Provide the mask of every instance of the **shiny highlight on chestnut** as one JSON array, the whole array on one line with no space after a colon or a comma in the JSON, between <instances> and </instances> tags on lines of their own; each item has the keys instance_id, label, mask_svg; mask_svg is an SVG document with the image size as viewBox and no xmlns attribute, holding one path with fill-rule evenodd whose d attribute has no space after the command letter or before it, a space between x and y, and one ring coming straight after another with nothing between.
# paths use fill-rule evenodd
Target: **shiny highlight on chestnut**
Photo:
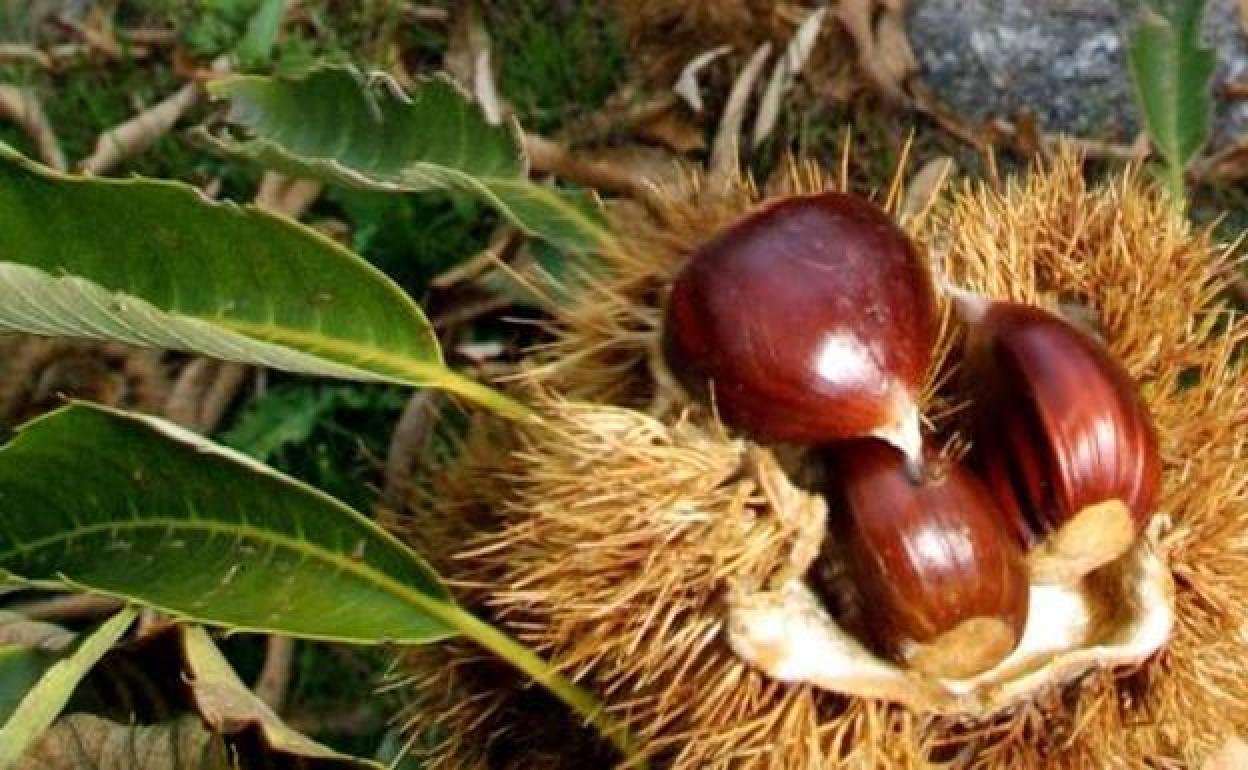
<instances>
[{"instance_id":1,"label":"shiny highlight on chestnut","mask_svg":"<svg viewBox=\"0 0 1248 770\"><path fill-rule=\"evenodd\" d=\"M931 278L917 250L886 212L861 197L834 192L784 199L750 214L696 250L675 279L666 308L662 343L667 365L686 389L712 401L724 422L762 440L816 445L863 436L881 437L917 460L921 444L916 398L928 371L937 332L937 310Z\"/></svg>"}]
</instances>

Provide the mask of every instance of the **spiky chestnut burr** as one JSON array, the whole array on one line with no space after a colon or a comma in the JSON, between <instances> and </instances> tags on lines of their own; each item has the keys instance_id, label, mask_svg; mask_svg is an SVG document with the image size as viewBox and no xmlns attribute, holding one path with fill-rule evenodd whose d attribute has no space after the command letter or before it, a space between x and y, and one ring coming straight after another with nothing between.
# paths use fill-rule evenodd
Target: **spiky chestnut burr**
<instances>
[{"instance_id":1,"label":"spiky chestnut burr","mask_svg":"<svg viewBox=\"0 0 1248 770\"><path fill-rule=\"evenodd\" d=\"M828 451L842 505L833 519L855 586L862 598L865 629L879 648L913 669L939 677L962 678L981 673L1002 660L1020 641L1028 610L1029 586L1021 548L1008 531L992 497L979 481L956 462L928 460L922 479L916 482L907 471L903 457L893 448L873 439L842 444Z\"/></svg>"},{"instance_id":2,"label":"spiky chestnut burr","mask_svg":"<svg viewBox=\"0 0 1248 770\"><path fill-rule=\"evenodd\" d=\"M666 308L662 345L668 366L685 388L712 401L725 422L763 440L813 445L875 435L902 450L915 466L921 459L920 419L915 399L928 370L937 331L937 309L930 275L913 244L885 212L863 198L836 192L786 198L738 220L694 252L675 279Z\"/></svg>"},{"instance_id":3,"label":"spiky chestnut burr","mask_svg":"<svg viewBox=\"0 0 1248 770\"><path fill-rule=\"evenodd\" d=\"M1160 481L1160 461L1154 424L1129 375L1099 342L1060 317L1034 306L1007 302L980 301L963 308L972 322L966 362L975 398L975 460L993 494L1025 544L1034 579L1043 582L1070 582L1120 556L1134 541L1152 513Z\"/></svg>"}]
</instances>

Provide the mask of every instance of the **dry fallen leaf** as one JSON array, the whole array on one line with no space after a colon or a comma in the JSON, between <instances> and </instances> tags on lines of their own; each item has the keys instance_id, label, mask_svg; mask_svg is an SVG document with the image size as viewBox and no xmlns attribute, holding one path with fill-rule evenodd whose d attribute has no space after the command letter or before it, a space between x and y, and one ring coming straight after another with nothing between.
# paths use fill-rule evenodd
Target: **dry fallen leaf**
<instances>
[{"instance_id":1,"label":"dry fallen leaf","mask_svg":"<svg viewBox=\"0 0 1248 770\"><path fill-rule=\"evenodd\" d=\"M194 626L183 628L183 642L188 672L187 677L196 706L206 723L216 731L226 734L234 734L253 727L258 729L268 747L276 751L300 757L350 763L359 767L376 767L375 763L353 758L336 752L287 726L273 710L244 684L204 629Z\"/></svg>"},{"instance_id":2,"label":"dry fallen leaf","mask_svg":"<svg viewBox=\"0 0 1248 770\"><path fill-rule=\"evenodd\" d=\"M836 17L845 27L856 47L859 67L881 93L900 104L907 104L911 101L905 89L906 81L918 71L918 64L905 32L903 17L903 3L899 0L842 0L835 12Z\"/></svg>"},{"instance_id":3,"label":"dry fallen leaf","mask_svg":"<svg viewBox=\"0 0 1248 770\"><path fill-rule=\"evenodd\" d=\"M500 123L507 111L497 87L492 62L492 41L477 2L473 0L462 0L456 5L444 60L444 68L462 87L470 93L481 108L488 122L496 125Z\"/></svg>"},{"instance_id":4,"label":"dry fallen leaf","mask_svg":"<svg viewBox=\"0 0 1248 770\"><path fill-rule=\"evenodd\" d=\"M898 214L898 220L904 224L924 216L938 197L946 182L952 175L956 167L953 159L948 156L939 156L928 161L911 177L906 186Z\"/></svg>"},{"instance_id":5,"label":"dry fallen leaf","mask_svg":"<svg viewBox=\"0 0 1248 770\"><path fill-rule=\"evenodd\" d=\"M828 8L824 7L812 12L801 24L773 69L772 74L761 101L755 121L753 135L753 143L756 148L763 143L773 131L778 119L781 104L809 60L817 42Z\"/></svg>"},{"instance_id":6,"label":"dry fallen leaf","mask_svg":"<svg viewBox=\"0 0 1248 770\"><path fill-rule=\"evenodd\" d=\"M709 168L712 181L719 184L728 184L739 172L739 156L742 128L749 99L768 59L771 49L771 43L765 43L757 48L734 82L723 111L712 147Z\"/></svg>"},{"instance_id":7,"label":"dry fallen leaf","mask_svg":"<svg viewBox=\"0 0 1248 770\"><path fill-rule=\"evenodd\" d=\"M230 770L232 765L223 739L208 732L198 718L189 716L170 723L151 726L125 726L89 714L76 714L58 720L19 761L15 770Z\"/></svg>"},{"instance_id":8,"label":"dry fallen leaf","mask_svg":"<svg viewBox=\"0 0 1248 770\"><path fill-rule=\"evenodd\" d=\"M718 47L702 52L689 61L682 70L673 88L674 93L684 100L695 113L701 113L704 109L701 92L700 73L714 61L732 50L731 46L723 45Z\"/></svg>"}]
</instances>

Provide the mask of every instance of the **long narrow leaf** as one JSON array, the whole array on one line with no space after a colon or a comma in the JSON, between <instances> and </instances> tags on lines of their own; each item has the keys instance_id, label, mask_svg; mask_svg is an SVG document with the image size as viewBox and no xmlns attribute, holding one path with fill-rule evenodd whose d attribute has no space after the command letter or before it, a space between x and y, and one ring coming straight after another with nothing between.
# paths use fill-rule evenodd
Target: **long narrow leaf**
<instances>
[{"instance_id":1,"label":"long narrow leaf","mask_svg":"<svg viewBox=\"0 0 1248 770\"><path fill-rule=\"evenodd\" d=\"M549 240L566 249L582 251L603 247L612 239L585 198L532 183L527 176L527 163L518 127L512 122L493 126L450 79L439 76L420 81L411 95L399 92L397 86L374 83L349 67L321 67L299 77L235 76L210 83L209 93L230 100L230 120L253 136L245 141L200 131L195 135L218 151L288 173L355 188L388 191L462 190L482 199L527 232Z\"/></svg>"},{"instance_id":2,"label":"long narrow leaf","mask_svg":"<svg viewBox=\"0 0 1248 770\"><path fill-rule=\"evenodd\" d=\"M1210 82L1216 62L1214 52L1201 42L1201 21L1203 17L1204 0L1150 0L1129 39L1128 60L1137 98L1149 136L1163 160L1166 170L1165 181L1176 201L1182 201L1184 196L1184 170L1209 138L1212 110Z\"/></svg>"},{"instance_id":3,"label":"long narrow leaf","mask_svg":"<svg viewBox=\"0 0 1248 770\"><path fill-rule=\"evenodd\" d=\"M423 643L455 634L437 615L451 602L436 574L426 563L374 523L319 491L165 421L79 403L29 423L0 453L0 567L26 579L54 584L63 581L233 628L362 643L398 642Z\"/></svg>"},{"instance_id":4,"label":"long narrow leaf","mask_svg":"<svg viewBox=\"0 0 1248 770\"><path fill-rule=\"evenodd\" d=\"M0 330L112 340L180 350L315 375L447 388L509 415L524 414L524 409L499 393L446 369L430 326L418 306L381 272L329 239L293 221L255 209L213 202L181 183L74 177L43 168L0 144Z\"/></svg>"},{"instance_id":5,"label":"long narrow leaf","mask_svg":"<svg viewBox=\"0 0 1248 770\"><path fill-rule=\"evenodd\" d=\"M60 658L64 650L74 642L76 635L56 625L31 620L20 614L0 610L0 724L7 722L28 691L37 683L44 672Z\"/></svg>"},{"instance_id":6,"label":"long narrow leaf","mask_svg":"<svg viewBox=\"0 0 1248 770\"><path fill-rule=\"evenodd\" d=\"M37 684L22 700L14 714L0 730L0 770L8 770L15 765L25 751L53 722L68 702L79 682L124 634L137 615L135 609L127 608L119 612L83 641L73 654L50 667Z\"/></svg>"},{"instance_id":7,"label":"long narrow leaf","mask_svg":"<svg viewBox=\"0 0 1248 770\"><path fill-rule=\"evenodd\" d=\"M386 531L327 495L166 421L78 402L27 424L0 453L0 569L39 585L67 585L130 599L201 623L308 638L357 643L425 643L461 634L507 661L556 695L630 756L636 751L628 734L588 692L569 681L528 648L456 605L430 566Z\"/></svg>"}]
</instances>

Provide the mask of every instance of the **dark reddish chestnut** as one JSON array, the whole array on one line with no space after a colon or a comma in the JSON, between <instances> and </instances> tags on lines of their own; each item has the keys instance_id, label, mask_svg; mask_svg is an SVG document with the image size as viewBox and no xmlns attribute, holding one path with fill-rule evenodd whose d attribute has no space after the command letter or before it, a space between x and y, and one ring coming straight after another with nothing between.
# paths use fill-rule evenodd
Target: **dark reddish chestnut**
<instances>
[{"instance_id":1,"label":"dark reddish chestnut","mask_svg":"<svg viewBox=\"0 0 1248 770\"><path fill-rule=\"evenodd\" d=\"M940 677L961 678L981 673L1002 660L1020 642L1029 606L1029 585L1021 547L1006 528L995 503L983 484L957 463L929 459L922 480L914 481L901 454L891 446L871 439L840 445L828 451L843 506L833 525L842 539L850 573L863 600L866 629L881 650L916 670Z\"/></svg>"},{"instance_id":2,"label":"dark reddish chestnut","mask_svg":"<svg viewBox=\"0 0 1248 770\"><path fill-rule=\"evenodd\" d=\"M1099 342L1058 316L1033 306L1004 302L986 302L972 312L973 325L968 342L967 368L975 393L975 458L987 483L1027 547L1034 579L1044 582L1070 582L1120 556L1132 544L1152 513L1161 478L1156 431L1131 377Z\"/></svg>"},{"instance_id":3,"label":"dark reddish chestnut","mask_svg":"<svg viewBox=\"0 0 1248 770\"><path fill-rule=\"evenodd\" d=\"M876 436L898 447L917 463L922 452L916 399L929 366L937 330L937 314L931 276L919 253L886 212L862 198L838 192L784 199L745 217L696 250L675 279L666 311L662 346L670 369L688 390L712 400L723 421L761 439L816 445L854 437Z\"/></svg>"}]
</instances>

